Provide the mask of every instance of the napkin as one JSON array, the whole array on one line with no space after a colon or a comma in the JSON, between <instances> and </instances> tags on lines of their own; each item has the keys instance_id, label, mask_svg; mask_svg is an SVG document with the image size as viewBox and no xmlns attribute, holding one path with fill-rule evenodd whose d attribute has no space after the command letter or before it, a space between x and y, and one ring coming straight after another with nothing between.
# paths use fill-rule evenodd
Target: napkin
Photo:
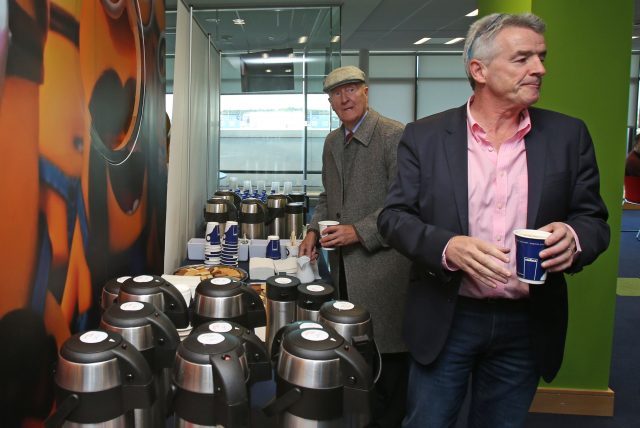
<instances>
[{"instance_id":1,"label":"napkin","mask_svg":"<svg viewBox=\"0 0 640 428\"><path fill-rule=\"evenodd\" d=\"M274 260L268 258L258 257L251 257L249 260L249 277L252 281L259 280L265 280L274 275L275 274L274 269Z\"/></svg>"},{"instance_id":2,"label":"napkin","mask_svg":"<svg viewBox=\"0 0 640 428\"><path fill-rule=\"evenodd\" d=\"M274 260L274 265L276 274L281 273L286 273L291 275L295 275L298 267L297 260L295 257L285 258L287 259Z\"/></svg>"}]
</instances>

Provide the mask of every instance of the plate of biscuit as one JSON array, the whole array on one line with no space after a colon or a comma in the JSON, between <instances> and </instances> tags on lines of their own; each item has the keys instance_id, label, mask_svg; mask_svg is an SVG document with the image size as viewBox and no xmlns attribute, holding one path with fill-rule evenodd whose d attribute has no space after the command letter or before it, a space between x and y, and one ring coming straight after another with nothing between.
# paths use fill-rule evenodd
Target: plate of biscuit
<instances>
[{"instance_id":1,"label":"plate of biscuit","mask_svg":"<svg viewBox=\"0 0 640 428\"><path fill-rule=\"evenodd\" d=\"M189 276L199 276L201 280L220 277L228 277L236 280L243 281L247 279L248 275L246 271L240 268L236 267L220 265L213 265L199 264L197 265L189 265L178 268L174 273L174 275Z\"/></svg>"}]
</instances>

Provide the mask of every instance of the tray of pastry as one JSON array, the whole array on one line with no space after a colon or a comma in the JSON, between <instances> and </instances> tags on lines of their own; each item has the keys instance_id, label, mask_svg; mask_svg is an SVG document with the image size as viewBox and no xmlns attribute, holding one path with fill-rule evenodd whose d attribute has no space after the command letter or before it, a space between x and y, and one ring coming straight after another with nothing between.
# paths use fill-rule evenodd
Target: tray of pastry
<instances>
[{"instance_id":1,"label":"tray of pastry","mask_svg":"<svg viewBox=\"0 0 640 428\"><path fill-rule=\"evenodd\" d=\"M236 267L221 265L214 265L199 264L195 265L189 265L178 268L174 273L174 275L190 276L199 276L201 280L220 277L227 277L242 281L246 280L248 277L248 273L243 269Z\"/></svg>"}]
</instances>

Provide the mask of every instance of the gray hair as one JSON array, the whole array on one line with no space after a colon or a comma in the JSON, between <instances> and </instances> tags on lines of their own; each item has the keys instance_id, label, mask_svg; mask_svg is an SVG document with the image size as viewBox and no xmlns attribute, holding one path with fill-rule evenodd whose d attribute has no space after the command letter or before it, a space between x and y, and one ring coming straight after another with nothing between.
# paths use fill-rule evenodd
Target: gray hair
<instances>
[{"instance_id":1,"label":"gray hair","mask_svg":"<svg viewBox=\"0 0 640 428\"><path fill-rule=\"evenodd\" d=\"M501 14L495 13L484 17L474 22L470 27L466 37L463 55L465 70L472 88L475 88L475 82L469 71L469 64L472 59L478 59L489 63L496 54L493 43L497 34L506 27L517 27L529 29L539 34L543 34L545 30L546 26L542 19L535 15L530 13L520 14Z\"/></svg>"}]
</instances>

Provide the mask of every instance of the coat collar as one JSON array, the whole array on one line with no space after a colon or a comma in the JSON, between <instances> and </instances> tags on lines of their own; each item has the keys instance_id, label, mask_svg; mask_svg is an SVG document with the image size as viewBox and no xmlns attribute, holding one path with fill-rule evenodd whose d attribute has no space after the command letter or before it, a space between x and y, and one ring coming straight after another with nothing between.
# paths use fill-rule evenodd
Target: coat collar
<instances>
[{"instance_id":1,"label":"coat collar","mask_svg":"<svg viewBox=\"0 0 640 428\"><path fill-rule=\"evenodd\" d=\"M379 113L369 108L368 113L354 134L353 138L358 140L359 143L366 147L370 144L376 126L380 117ZM338 167L337 169L340 176L340 180L343 181L341 164L342 165L344 149L344 138L345 134L344 125L340 126L339 131L333 138L333 142L331 145L331 153Z\"/></svg>"},{"instance_id":2,"label":"coat collar","mask_svg":"<svg viewBox=\"0 0 640 428\"><path fill-rule=\"evenodd\" d=\"M369 109L367 114L360 125L357 129L354 134L354 138L358 140L362 145L367 146L369 145L373 135L374 130L378 122L380 115L375 110ZM343 131L344 133L344 126L342 126Z\"/></svg>"}]
</instances>

